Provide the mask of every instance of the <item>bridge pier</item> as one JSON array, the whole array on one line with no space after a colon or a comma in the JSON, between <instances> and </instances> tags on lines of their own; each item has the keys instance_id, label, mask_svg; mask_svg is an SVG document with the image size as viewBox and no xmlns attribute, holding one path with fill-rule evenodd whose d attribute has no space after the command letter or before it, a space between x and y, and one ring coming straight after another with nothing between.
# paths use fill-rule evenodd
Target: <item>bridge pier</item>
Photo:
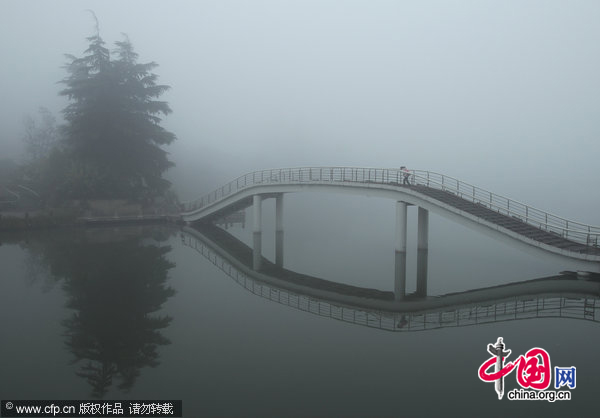
<instances>
[{"instance_id":1,"label":"bridge pier","mask_svg":"<svg viewBox=\"0 0 600 418\"><path fill-rule=\"evenodd\" d=\"M253 198L253 269L258 271L261 267L262 255L262 227L261 223L262 219L262 197L259 195L254 195Z\"/></svg>"},{"instance_id":2,"label":"bridge pier","mask_svg":"<svg viewBox=\"0 0 600 418\"><path fill-rule=\"evenodd\" d=\"M429 219L429 212L421 207L418 207L418 249L420 250L424 249L428 249L428 241Z\"/></svg>"},{"instance_id":3,"label":"bridge pier","mask_svg":"<svg viewBox=\"0 0 600 418\"><path fill-rule=\"evenodd\" d=\"M398 201L396 203L396 246L395 250L398 252L406 252L407 232L407 203Z\"/></svg>"},{"instance_id":4,"label":"bridge pier","mask_svg":"<svg viewBox=\"0 0 600 418\"><path fill-rule=\"evenodd\" d=\"M427 273L428 261L428 241L429 219L429 214L427 210L420 207L418 209L418 232L417 255L417 277L416 296L423 297L427 296L427 279L428 271Z\"/></svg>"},{"instance_id":5,"label":"bridge pier","mask_svg":"<svg viewBox=\"0 0 600 418\"><path fill-rule=\"evenodd\" d=\"M406 295L406 254L407 232L407 203L398 201L396 203L396 233L395 256L395 263L394 294L396 300L403 300Z\"/></svg>"},{"instance_id":6,"label":"bridge pier","mask_svg":"<svg viewBox=\"0 0 600 418\"><path fill-rule=\"evenodd\" d=\"M426 297L427 295L428 264L428 249L417 249L417 282L415 295L419 297Z\"/></svg>"},{"instance_id":7,"label":"bridge pier","mask_svg":"<svg viewBox=\"0 0 600 418\"><path fill-rule=\"evenodd\" d=\"M396 205L396 233L395 256L395 270L394 289L395 299L400 300L404 299L406 295L406 268L407 263L406 259L407 243L407 210L408 204L397 200ZM417 283L415 295L422 297L427 296L427 286L428 242L429 220L429 212L425 209L418 207L417 255Z\"/></svg>"},{"instance_id":8,"label":"bridge pier","mask_svg":"<svg viewBox=\"0 0 600 418\"><path fill-rule=\"evenodd\" d=\"M394 292L394 296L395 300L400 301L404 300L406 296L406 252L401 252L395 251L395 263Z\"/></svg>"},{"instance_id":9,"label":"bridge pier","mask_svg":"<svg viewBox=\"0 0 600 418\"><path fill-rule=\"evenodd\" d=\"M258 271L261 267L262 261L262 203L263 199L261 195L253 195L253 269ZM283 192L275 197L276 215L275 242L275 264L281 268L283 265L283 239L284 235L283 230Z\"/></svg>"},{"instance_id":10,"label":"bridge pier","mask_svg":"<svg viewBox=\"0 0 600 418\"><path fill-rule=\"evenodd\" d=\"M253 195L253 233L262 232L262 196L258 195Z\"/></svg>"},{"instance_id":11,"label":"bridge pier","mask_svg":"<svg viewBox=\"0 0 600 418\"><path fill-rule=\"evenodd\" d=\"M275 251L275 264L280 267L284 266L283 265L283 239L284 235L283 226L283 193L277 195L275 199L276 212Z\"/></svg>"}]
</instances>

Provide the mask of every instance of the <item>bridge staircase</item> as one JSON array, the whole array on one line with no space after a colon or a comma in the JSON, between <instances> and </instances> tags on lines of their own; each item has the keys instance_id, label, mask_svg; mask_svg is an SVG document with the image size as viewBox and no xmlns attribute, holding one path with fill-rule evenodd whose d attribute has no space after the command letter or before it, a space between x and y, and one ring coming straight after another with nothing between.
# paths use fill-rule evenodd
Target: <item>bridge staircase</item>
<instances>
[{"instance_id":1,"label":"bridge staircase","mask_svg":"<svg viewBox=\"0 0 600 418\"><path fill-rule=\"evenodd\" d=\"M526 237L545 244L572 252L584 254L600 255L600 247L587 245L573 241L561 236L557 233L541 229L525 222L519 217L506 215L497 211L491 209L479 203L474 203L451 192L446 190L442 190L422 185L413 185L408 187L422 194L426 195L460 210Z\"/></svg>"}]
</instances>

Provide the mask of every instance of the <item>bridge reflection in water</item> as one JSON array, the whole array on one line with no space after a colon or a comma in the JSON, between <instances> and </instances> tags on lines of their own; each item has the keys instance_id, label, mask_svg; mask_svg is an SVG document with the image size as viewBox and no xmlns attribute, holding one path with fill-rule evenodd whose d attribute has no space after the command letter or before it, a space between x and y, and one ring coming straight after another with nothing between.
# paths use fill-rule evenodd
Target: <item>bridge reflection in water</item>
<instances>
[{"instance_id":1,"label":"bridge reflection in water","mask_svg":"<svg viewBox=\"0 0 600 418\"><path fill-rule=\"evenodd\" d=\"M394 292L358 287L330 281L284 269L278 259L275 264L262 257L257 267L255 251L225 231L213 225L205 224L198 228L184 228L181 235L183 244L194 249L243 287L254 294L280 304L328 318L389 331L417 331L538 318L567 318L600 322L600 275L592 274L585 279L580 278L574 273L567 273L531 280L433 297L427 296L427 250L418 252L417 292L405 294L406 274L406 253L396 252L396 270Z\"/></svg>"}]
</instances>

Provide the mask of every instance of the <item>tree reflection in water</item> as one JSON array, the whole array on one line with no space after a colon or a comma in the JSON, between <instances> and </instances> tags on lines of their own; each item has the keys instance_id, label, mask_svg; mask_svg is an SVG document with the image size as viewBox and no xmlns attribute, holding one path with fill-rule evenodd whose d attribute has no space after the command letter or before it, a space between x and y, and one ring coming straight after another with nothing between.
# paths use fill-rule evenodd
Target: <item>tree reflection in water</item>
<instances>
[{"instance_id":1,"label":"tree reflection in water","mask_svg":"<svg viewBox=\"0 0 600 418\"><path fill-rule=\"evenodd\" d=\"M144 367L156 367L159 363L158 347L171 343L160 331L169 326L172 317L157 313L167 299L174 295L175 291L166 284L169 270L175 265L165 257L172 249L168 246L159 246L158 242L169 237L169 231L157 235L155 230L135 228L136 234L130 230L124 235L122 230L90 230L44 240L28 247L43 252L42 258L48 265L54 277L62 281L67 297L67 306L75 312L62 322L65 327L66 345L74 356L74 363L81 363L78 375L86 379L92 388L91 396L103 398L117 379L117 388L124 392L132 388ZM152 232L154 239L149 239Z\"/></svg>"}]
</instances>

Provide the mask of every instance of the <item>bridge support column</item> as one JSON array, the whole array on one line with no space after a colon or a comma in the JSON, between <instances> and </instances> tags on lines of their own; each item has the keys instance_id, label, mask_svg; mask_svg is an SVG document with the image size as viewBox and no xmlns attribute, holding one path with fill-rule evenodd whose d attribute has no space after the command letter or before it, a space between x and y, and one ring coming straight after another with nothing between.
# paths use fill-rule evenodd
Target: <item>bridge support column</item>
<instances>
[{"instance_id":1,"label":"bridge support column","mask_svg":"<svg viewBox=\"0 0 600 418\"><path fill-rule=\"evenodd\" d=\"M394 292L395 300L403 300L406 295L406 255L407 233L407 203L398 201L396 203L396 228L395 269Z\"/></svg>"},{"instance_id":2,"label":"bridge support column","mask_svg":"<svg viewBox=\"0 0 600 418\"><path fill-rule=\"evenodd\" d=\"M259 195L253 195L253 220L254 218L253 227L253 233L262 232L261 224L262 212L262 197Z\"/></svg>"},{"instance_id":3,"label":"bridge support column","mask_svg":"<svg viewBox=\"0 0 600 418\"><path fill-rule=\"evenodd\" d=\"M428 258L428 241L429 219L429 214L427 210L420 207L418 209L418 232L417 255L417 279L416 296L423 297L427 296L427 280L428 272L427 274Z\"/></svg>"},{"instance_id":4,"label":"bridge support column","mask_svg":"<svg viewBox=\"0 0 600 418\"><path fill-rule=\"evenodd\" d=\"M396 246L395 250L401 252L406 252L407 234L407 203L398 201L396 204Z\"/></svg>"},{"instance_id":5,"label":"bridge support column","mask_svg":"<svg viewBox=\"0 0 600 418\"><path fill-rule=\"evenodd\" d=\"M417 277L416 296L423 297L427 297L427 290L428 268L428 249L417 249Z\"/></svg>"},{"instance_id":6,"label":"bridge support column","mask_svg":"<svg viewBox=\"0 0 600 418\"><path fill-rule=\"evenodd\" d=\"M394 290L394 294L395 300L399 301L404 299L406 295L406 252L395 252L395 267Z\"/></svg>"},{"instance_id":7,"label":"bridge support column","mask_svg":"<svg viewBox=\"0 0 600 418\"><path fill-rule=\"evenodd\" d=\"M418 209L418 250L424 249L428 249L428 241L429 219L429 214L427 210L420 207Z\"/></svg>"},{"instance_id":8,"label":"bridge support column","mask_svg":"<svg viewBox=\"0 0 600 418\"><path fill-rule=\"evenodd\" d=\"M259 195L253 195L253 215L254 219L253 228L253 269L258 271L261 267L262 253L262 229L261 225L262 211L262 197Z\"/></svg>"},{"instance_id":9,"label":"bridge support column","mask_svg":"<svg viewBox=\"0 0 600 418\"><path fill-rule=\"evenodd\" d=\"M283 265L283 239L284 235L283 226L283 193L276 196L275 200L276 206L276 225L275 248L276 252L275 257L275 264L280 267L284 266Z\"/></svg>"}]
</instances>

